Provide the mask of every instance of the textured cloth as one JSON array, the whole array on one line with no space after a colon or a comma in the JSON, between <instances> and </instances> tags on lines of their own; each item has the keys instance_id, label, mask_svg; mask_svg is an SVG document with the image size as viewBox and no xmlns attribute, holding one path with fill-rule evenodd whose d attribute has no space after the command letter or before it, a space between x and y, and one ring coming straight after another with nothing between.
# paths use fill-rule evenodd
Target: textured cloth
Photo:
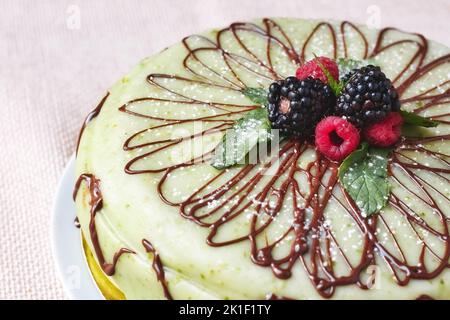
<instances>
[{"instance_id":1,"label":"textured cloth","mask_svg":"<svg viewBox=\"0 0 450 320\"><path fill-rule=\"evenodd\" d=\"M421 0L383 1L367 0L340 1L308 0L271 1L265 0L207 0L95 1L62 1L46 0L35 1L1 0L0 8L0 123L0 299L56 299L66 297L56 273L51 251L51 207L58 179L75 146L77 134L84 117L105 93L108 87L141 59L179 40L184 36L210 28L226 25L234 21L266 16L287 16L309 18L346 19L376 27L393 26L409 31L419 31L430 38L449 45L448 27L450 0L429 0L423 8Z\"/></svg>"}]
</instances>

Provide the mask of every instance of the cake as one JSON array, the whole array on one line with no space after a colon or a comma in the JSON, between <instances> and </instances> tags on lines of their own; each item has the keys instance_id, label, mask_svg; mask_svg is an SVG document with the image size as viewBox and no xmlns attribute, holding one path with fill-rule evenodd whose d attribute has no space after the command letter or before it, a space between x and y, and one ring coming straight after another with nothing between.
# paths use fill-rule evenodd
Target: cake
<instances>
[{"instance_id":1,"label":"cake","mask_svg":"<svg viewBox=\"0 0 450 320\"><path fill-rule=\"evenodd\" d=\"M87 118L80 133L76 155L76 182L74 197L86 254L93 276L108 299L450 299L450 294L450 140L450 49L420 35L389 28L377 30L351 23L280 18L241 23L184 38L181 42L143 60L127 75L114 84ZM240 140L252 136L260 144L273 136L249 135L248 119L260 128L278 128L284 138L266 156L249 163ZM238 147L231 154L224 140L233 134ZM330 135L337 133L339 142L335 142Z\"/></svg>"}]
</instances>

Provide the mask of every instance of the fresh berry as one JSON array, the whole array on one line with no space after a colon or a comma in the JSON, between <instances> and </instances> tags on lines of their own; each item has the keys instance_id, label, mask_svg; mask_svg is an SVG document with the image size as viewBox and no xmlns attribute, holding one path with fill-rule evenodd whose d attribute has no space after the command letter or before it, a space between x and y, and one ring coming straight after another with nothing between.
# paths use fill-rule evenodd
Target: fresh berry
<instances>
[{"instance_id":1,"label":"fresh berry","mask_svg":"<svg viewBox=\"0 0 450 320\"><path fill-rule=\"evenodd\" d=\"M363 132L365 139L371 144L377 146L383 147L387 147L392 145L396 143L400 137L401 133L401 127L403 123L403 118L399 113L395 112L390 112L384 119L365 128Z\"/></svg>"},{"instance_id":2,"label":"fresh berry","mask_svg":"<svg viewBox=\"0 0 450 320\"><path fill-rule=\"evenodd\" d=\"M345 119L335 116L329 116L320 121L317 125L315 132L315 143L318 150L331 160L337 161L341 161L358 147L360 140L360 135L357 128Z\"/></svg>"},{"instance_id":3,"label":"fresh berry","mask_svg":"<svg viewBox=\"0 0 450 320\"><path fill-rule=\"evenodd\" d=\"M359 69L355 69L343 77L342 80L345 86L337 100L336 110L336 114L344 117L358 127L362 128L365 125L380 121L390 112L400 110L400 104L397 92L390 81L380 69L380 68L372 65L368 65Z\"/></svg>"},{"instance_id":4,"label":"fresh berry","mask_svg":"<svg viewBox=\"0 0 450 320\"><path fill-rule=\"evenodd\" d=\"M329 58L325 57L319 57L309 61L297 69L296 73L296 77L301 80L305 79L309 77L315 78L320 80L325 83L328 83L328 78L324 73L321 67L325 68L337 82L339 78L339 72L338 67L335 61ZM319 65L318 60L320 63Z\"/></svg>"},{"instance_id":5,"label":"fresh berry","mask_svg":"<svg viewBox=\"0 0 450 320\"><path fill-rule=\"evenodd\" d=\"M302 139L312 136L316 124L333 109L336 100L335 96L330 87L319 80L311 78L300 80L295 77L289 77L284 80L280 80L271 84L268 95L268 103L269 119L274 129L280 129L280 133L287 136L292 136Z\"/></svg>"}]
</instances>

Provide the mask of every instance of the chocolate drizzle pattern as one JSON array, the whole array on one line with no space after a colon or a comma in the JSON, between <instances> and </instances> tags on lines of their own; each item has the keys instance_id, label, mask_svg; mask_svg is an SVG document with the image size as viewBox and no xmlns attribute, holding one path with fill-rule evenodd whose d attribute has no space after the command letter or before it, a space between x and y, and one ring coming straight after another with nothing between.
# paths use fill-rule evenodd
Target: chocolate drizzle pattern
<instances>
[{"instance_id":1,"label":"chocolate drizzle pattern","mask_svg":"<svg viewBox=\"0 0 450 320\"><path fill-rule=\"evenodd\" d=\"M98 116L103 106L109 95L109 91L102 99L99 103L87 116L80 130L80 131L77 142L76 149L76 154L78 154L78 151L82 135L88 123L92 121L94 118Z\"/></svg>"},{"instance_id":2,"label":"chocolate drizzle pattern","mask_svg":"<svg viewBox=\"0 0 450 320\"><path fill-rule=\"evenodd\" d=\"M422 295L416 298L418 299L415 300L434 300L431 296L427 295L423 294L425 295Z\"/></svg>"},{"instance_id":3,"label":"chocolate drizzle pattern","mask_svg":"<svg viewBox=\"0 0 450 320\"><path fill-rule=\"evenodd\" d=\"M111 263L107 263L102 250L100 244L96 228L95 218L97 213L102 209L103 203L102 195L99 184L100 182L93 174L81 174L76 183L73 195L74 200L75 200L82 182L85 182L89 191L90 199L89 203L90 207L90 219L89 226L90 238L99 264L103 271L109 276L115 275L116 266L121 256L126 253L134 254L135 252L126 248L122 248L114 254L113 260Z\"/></svg>"},{"instance_id":4,"label":"chocolate drizzle pattern","mask_svg":"<svg viewBox=\"0 0 450 320\"><path fill-rule=\"evenodd\" d=\"M79 229L80 227L81 229L81 226L78 218L77 216L74 220L74 226Z\"/></svg>"},{"instance_id":5,"label":"chocolate drizzle pattern","mask_svg":"<svg viewBox=\"0 0 450 320\"><path fill-rule=\"evenodd\" d=\"M152 266L156 274L157 278L161 285L163 289L164 295L168 300L173 300L172 296L169 290L167 282L165 278L165 274L163 266L158 252L154 247L148 240L144 239L142 241L142 245L143 245L147 253L152 253L153 255L153 259Z\"/></svg>"},{"instance_id":6,"label":"chocolate drizzle pattern","mask_svg":"<svg viewBox=\"0 0 450 320\"><path fill-rule=\"evenodd\" d=\"M150 74L147 78L148 84L159 88L166 96L148 96L130 101L119 108L121 112L157 123L128 137L123 148L133 156L124 168L127 174L161 174L158 189L160 197L167 205L178 207L181 216L209 230L206 242L213 247L232 245L244 241L250 242L252 260L255 264L272 269L274 275L281 279L290 279L294 265L301 264L317 292L325 298L332 297L339 286L356 285L363 289L369 289L363 277L370 265L383 265L391 272L398 285L405 286L413 279L433 279L449 266L450 250L449 218L443 210L449 206L449 196L443 190L450 185L450 155L434 150L433 143L448 142L450 135L437 132L427 138L405 138L397 145L389 162L390 180L394 187L389 198L389 210L411 228L417 242L418 256L416 260L406 256L404 244L393 229L388 216L382 212L365 219L338 181L338 164L328 160L307 143L288 141L282 144L278 154L280 161L277 167L271 161L218 172L180 201L172 200L170 191L166 186L170 177L182 170L193 168L208 160L213 150L207 150L179 163L151 164L152 157L165 152L187 140L193 141L199 137L220 134L232 125L233 121L257 106L210 100L205 97L198 97L178 88L193 86L237 95L246 87L256 86L251 79L257 79L260 86L293 73L314 50L313 43L319 31L327 33L330 46L321 45L330 57L349 57L351 48L350 38L363 44L359 59L380 57L387 52L407 46L415 49L406 64L398 67L399 72L391 77L400 95L402 104L420 115L432 110L432 119L441 122L441 127L449 124L447 108L436 108L450 104L450 79L416 93L411 93L412 86L450 62L450 54L435 59L429 58L428 41L420 34L412 34L402 39L387 41L387 35L397 30L390 28L380 30L373 45L362 30L350 22L342 22L338 28L326 22L317 23L299 49L286 31L272 19L263 19L261 26L251 23L235 23L217 32L215 40L199 35L190 36L182 40L187 53L181 64L193 77L165 74ZM359 246L350 250L358 253L357 258L349 256L342 238L338 237L326 213L330 203L343 211L361 240ZM207 123L206 129L177 138L155 138L142 142L140 138L147 133L199 122ZM221 239L220 231L249 213L253 211L247 232L231 239ZM176 105L185 110L200 108L211 110L210 116L198 115L193 111L179 117L150 112L167 103ZM283 207L288 203L292 208L290 225L278 236L269 239L267 232L283 214ZM432 224L397 191L402 190L435 218ZM96 213L96 179L85 176L92 189L92 215ZM161 265L155 263L157 255L151 245L145 248L155 254L154 267L163 286L165 282ZM249 35L256 41L264 42L265 50L255 50L247 41ZM423 233L430 235L442 247L438 251ZM276 59L286 59L285 63L291 66L288 70L281 68ZM431 184L426 176L436 178L442 183L441 187ZM277 252L277 246L288 243L288 250ZM309 155L313 157L309 163L300 165ZM237 49L230 49L229 42L237 44ZM427 161L416 161L417 155ZM426 259L432 259L433 265L428 264ZM265 173L273 171L269 178Z\"/></svg>"}]
</instances>

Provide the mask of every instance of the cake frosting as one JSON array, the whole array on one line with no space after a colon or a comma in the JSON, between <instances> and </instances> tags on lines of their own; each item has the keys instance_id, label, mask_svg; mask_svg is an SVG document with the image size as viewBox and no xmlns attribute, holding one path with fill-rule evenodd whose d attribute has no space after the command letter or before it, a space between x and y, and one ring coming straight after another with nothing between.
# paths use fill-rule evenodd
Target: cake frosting
<instances>
[{"instance_id":1,"label":"cake frosting","mask_svg":"<svg viewBox=\"0 0 450 320\"><path fill-rule=\"evenodd\" d=\"M84 123L77 146L75 198L79 223L87 244L101 270L127 299L408 299L425 298L450 299L450 205L450 125L450 49L418 34L407 33L391 28L376 30L351 23L279 18L232 24L228 27L191 36L155 55L143 60L126 76L113 85ZM209 164L213 151L236 120L257 107L241 91L251 87L268 87L273 81L295 74L296 68L316 55L338 58L369 59L381 67L397 89L403 109L437 121L440 126L421 129L420 136L403 138L394 148L388 167L391 190L387 206L375 215L366 218L338 182L339 165L320 154L310 143L289 139L280 144L277 163L269 160L219 171Z\"/></svg>"}]
</instances>

